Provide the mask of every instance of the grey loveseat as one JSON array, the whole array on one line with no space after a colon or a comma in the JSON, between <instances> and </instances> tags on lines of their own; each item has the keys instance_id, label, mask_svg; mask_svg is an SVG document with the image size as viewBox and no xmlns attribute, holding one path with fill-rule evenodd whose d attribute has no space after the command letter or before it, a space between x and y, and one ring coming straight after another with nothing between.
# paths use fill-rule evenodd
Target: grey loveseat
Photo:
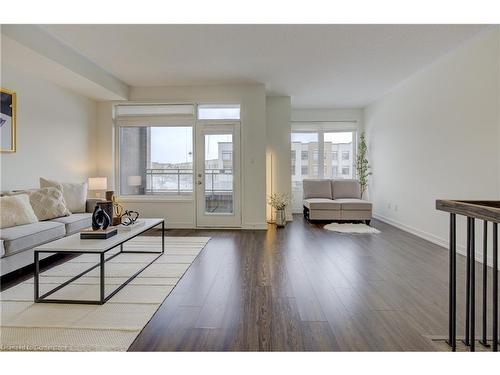
<instances>
[{"instance_id":1,"label":"grey loveseat","mask_svg":"<svg viewBox=\"0 0 500 375\"><path fill-rule=\"evenodd\" d=\"M0 229L0 254L1 276L2 276L33 263L33 248L42 244L79 232L80 230L91 226L91 221L92 213L97 202L103 200L89 198L86 202L86 213L75 213L68 216L39 222ZM10 193L2 193L7 195ZM44 257L51 256L49 254Z\"/></svg>"},{"instance_id":2,"label":"grey loveseat","mask_svg":"<svg viewBox=\"0 0 500 375\"><path fill-rule=\"evenodd\" d=\"M372 203L361 199L361 195L359 182L355 180L342 179L336 180L306 180L303 180L303 210L304 216L307 220L352 221L365 221L369 226L372 215Z\"/></svg>"}]
</instances>

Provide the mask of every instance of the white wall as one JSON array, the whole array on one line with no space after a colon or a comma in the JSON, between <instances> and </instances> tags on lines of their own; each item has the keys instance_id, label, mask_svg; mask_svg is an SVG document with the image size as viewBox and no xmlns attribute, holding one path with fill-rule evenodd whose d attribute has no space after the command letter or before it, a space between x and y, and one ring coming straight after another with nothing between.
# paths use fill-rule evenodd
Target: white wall
<instances>
[{"instance_id":1,"label":"white wall","mask_svg":"<svg viewBox=\"0 0 500 375\"><path fill-rule=\"evenodd\" d=\"M17 92L17 153L0 153L1 165L1 190L5 190L38 187L38 178L41 176L62 181L75 182L86 180L88 176L94 174L96 165L92 155L94 144L96 117L96 103L92 100L69 91L37 77L20 71L2 62L0 81L1 87Z\"/></svg>"},{"instance_id":2,"label":"white wall","mask_svg":"<svg viewBox=\"0 0 500 375\"><path fill-rule=\"evenodd\" d=\"M444 56L433 64L408 79L391 92L365 109L365 125L367 132L370 161L373 173L369 189L376 215L386 221L437 243L447 246L449 216L435 210L435 200L440 198L471 199L500 199L500 188L499 131L500 127L499 108L499 67L500 63L499 40L499 29L478 36L460 48ZM459 250L464 252L465 236L464 220L459 220Z\"/></svg>"},{"instance_id":3,"label":"white wall","mask_svg":"<svg viewBox=\"0 0 500 375\"><path fill-rule=\"evenodd\" d=\"M256 84L254 85L159 87L133 87L130 91L130 100L137 102L159 102L236 103L241 103L242 196L242 227L246 229L266 229L266 161L265 157L266 149L266 102L264 85ZM167 218L167 227L195 227L195 215L194 200L172 201L166 200L158 201L146 201L140 198L127 198L125 204L127 208L136 209L144 216L162 216ZM107 102L98 104L99 145L101 145L98 174L108 177L109 181L114 182L113 170L114 164L114 150L112 112L113 103Z\"/></svg>"},{"instance_id":4,"label":"white wall","mask_svg":"<svg viewBox=\"0 0 500 375\"><path fill-rule=\"evenodd\" d=\"M274 193L282 193L291 194L291 161L290 157L291 143L290 133L291 129L291 98L287 96L275 96L266 98L266 116L267 138L267 195ZM274 220L274 212L268 204L267 209L267 220ZM287 220L292 220L292 214L291 207L288 207L286 211Z\"/></svg>"}]
</instances>

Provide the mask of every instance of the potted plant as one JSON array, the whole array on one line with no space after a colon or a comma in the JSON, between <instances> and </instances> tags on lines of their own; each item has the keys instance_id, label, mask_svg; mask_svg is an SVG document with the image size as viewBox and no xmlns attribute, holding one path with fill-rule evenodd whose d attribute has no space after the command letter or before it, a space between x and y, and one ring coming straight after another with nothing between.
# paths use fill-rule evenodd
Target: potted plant
<instances>
[{"instance_id":1,"label":"potted plant","mask_svg":"<svg viewBox=\"0 0 500 375\"><path fill-rule=\"evenodd\" d=\"M363 131L360 136L359 148L356 159L356 167L357 177L359 181L360 185L361 193L362 198L364 194L368 185L368 177L373 173L369 170L371 168L367 159L367 152L368 152L366 143L365 134Z\"/></svg>"},{"instance_id":2,"label":"potted plant","mask_svg":"<svg viewBox=\"0 0 500 375\"><path fill-rule=\"evenodd\" d=\"M273 193L269 198L269 203L276 211L276 223L278 227L285 227L286 223L285 210L286 206L290 203L290 198L288 194L284 193Z\"/></svg>"}]
</instances>

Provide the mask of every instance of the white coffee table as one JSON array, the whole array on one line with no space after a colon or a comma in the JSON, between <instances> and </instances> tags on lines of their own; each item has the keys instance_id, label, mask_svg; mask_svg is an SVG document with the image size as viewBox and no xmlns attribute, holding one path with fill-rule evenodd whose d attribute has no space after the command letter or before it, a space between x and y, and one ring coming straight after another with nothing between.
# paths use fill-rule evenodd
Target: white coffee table
<instances>
[{"instance_id":1,"label":"white coffee table","mask_svg":"<svg viewBox=\"0 0 500 375\"><path fill-rule=\"evenodd\" d=\"M97 304L102 305L112 297L132 280L161 256L165 250L165 228L164 219L158 218L138 219L144 224L133 227L129 230L118 230L117 234L110 238L102 240L96 239L80 239L79 233L59 239L49 243L34 248L35 279L34 277L34 302L39 303L93 304ZM100 254L100 259L99 263L75 276L53 289L39 296L39 278L40 274L39 265L39 257L40 253L67 254ZM110 294L105 297L105 263L117 256L124 253L159 254L153 260L143 267L129 278ZM51 299L47 297L91 271L100 266L100 300L81 300ZM123 251L123 244L128 241L160 224L162 228L162 247L161 252L155 251ZM119 246L121 250L106 259L105 253Z\"/></svg>"}]
</instances>

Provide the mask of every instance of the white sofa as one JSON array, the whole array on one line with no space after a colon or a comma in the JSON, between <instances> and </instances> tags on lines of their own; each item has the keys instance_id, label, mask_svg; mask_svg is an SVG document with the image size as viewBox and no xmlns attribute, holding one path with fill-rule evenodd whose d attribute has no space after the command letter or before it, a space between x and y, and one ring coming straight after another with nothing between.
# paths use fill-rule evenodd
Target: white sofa
<instances>
[{"instance_id":1,"label":"white sofa","mask_svg":"<svg viewBox=\"0 0 500 375\"><path fill-rule=\"evenodd\" d=\"M77 213L64 217L23 225L0 229L0 263L1 277L9 273L34 263L33 248L42 244L79 232L80 230L91 226L91 221L92 213L96 204L100 199L87 199L85 213ZM49 257L52 254L44 254L41 259Z\"/></svg>"},{"instance_id":2,"label":"white sofa","mask_svg":"<svg viewBox=\"0 0 500 375\"><path fill-rule=\"evenodd\" d=\"M361 199L361 195L359 181L350 179L328 180L330 179L318 180L307 179L303 181L303 209L304 217L309 220L348 221L365 221L369 226L372 215L372 203Z\"/></svg>"}]
</instances>

